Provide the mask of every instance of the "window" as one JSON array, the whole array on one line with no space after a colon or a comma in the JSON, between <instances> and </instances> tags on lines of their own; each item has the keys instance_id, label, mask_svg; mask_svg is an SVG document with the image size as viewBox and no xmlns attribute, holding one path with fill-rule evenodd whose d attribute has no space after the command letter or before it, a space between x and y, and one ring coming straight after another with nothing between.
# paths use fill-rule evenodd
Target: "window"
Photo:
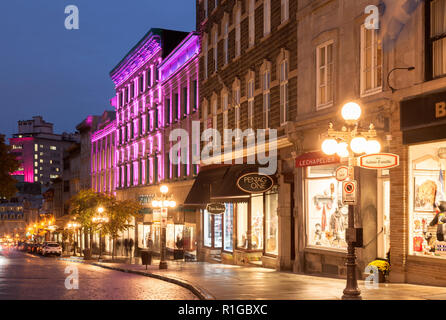
<instances>
[{"instance_id":1,"label":"window","mask_svg":"<svg viewBox=\"0 0 446 320\"><path fill-rule=\"evenodd\" d=\"M288 95L288 62L289 61L285 60L281 62L280 67L280 119L281 125L285 124L289 119L288 118L288 100L289 102Z\"/></svg>"},{"instance_id":2,"label":"window","mask_svg":"<svg viewBox=\"0 0 446 320\"><path fill-rule=\"evenodd\" d=\"M236 10L235 23L235 57L236 57L240 56L241 52L241 44L240 40L241 38L241 9L239 6Z\"/></svg>"},{"instance_id":3,"label":"window","mask_svg":"<svg viewBox=\"0 0 446 320\"><path fill-rule=\"evenodd\" d=\"M364 95L381 91L382 87L382 45L377 30L372 30L366 29L364 25L361 28L361 94Z\"/></svg>"},{"instance_id":4,"label":"window","mask_svg":"<svg viewBox=\"0 0 446 320\"><path fill-rule=\"evenodd\" d=\"M430 8L429 15L430 13L430 25L426 26L426 28L430 29L429 39L428 40L430 46L431 47L427 50L432 52L432 57L428 57L431 59L430 63L432 63L432 73L427 77L429 78L433 77L435 78L446 74L446 22L445 18L446 14L446 0L436 0L434 1L428 1Z\"/></svg>"},{"instance_id":5,"label":"window","mask_svg":"<svg viewBox=\"0 0 446 320\"><path fill-rule=\"evenodd\" d=\"M338 182L335 177L335 172L338 165L326 165L326 166L307 167L306 188L306 201L308 240L309 246L314 246L345 250L348 247L345 239L345 231L348 225L348 206L342 206L342 182Z\"/></svg>"},{"instance_id":6,"label":"window","mask_svg":"<svg viewBox=\"0 0 446 320\"><path fill-rule=\"evenodd\" d=\"M265 252L268 254L278 255L278 217L277 213L278 203L278 192L270 192L265 195Z\"/></svg>"},{"instance_id":7,"label":"window","mask_svg":"<svg viewBox=\"0 0 446 320\"><path fill-rule=\"evenodd\" d=\"M151 71L150 67L147 71L147 76L146 74L147 79L146 77L147 86L149 89L152 85Z\"/></svg>"},{"instance_id":8,"label":"window","mask_svg":"<svg viewBox=\"0 0 446 320\"><path fill-rule=\"evenodd\" d=\"M264 214L263 201L263 194L259 195L252 196L251 201L251 244L253 250L263 250L263 243L264 237L263 228L263 218Z\"/></svg>"},{"instance_id":9,"label":"window","mask_svg":"<svg viewBox=\"0 0 446 320\"><path fill-rule=\"evenodd\" d=\"M203 242L204 246L209 247L213 246L212 245L212 221L211 216L206 209L205 211L204 209L203 217L204 221L203 226Z\"/></svg>"},{"instance_id":10,"label":"window","mask_svg":"<svg viewBox=\"0 0 446 320\"><path fill-rule=\"evenodd\" d=\"M208 77L208 41L206 33L203 37L203 46L204 64L204 79L207 79Z\"/></svg>"},{"instance_id":11,"label":"window","mask_svg":"<svg viewBox=\"0 0 446 320\"><path fill-rule=\"evenodd\" d=\"M38 145L36 144L35 143L34 148L35 152L38 152Z\"/></svg>"},{"instance_id":12,"label":"window","mask_svg":"<svg viewBox=\"0 0 446 320\"><path fill-rule=\"evenodd\" d=\"M271 31L271 0L264 0L264 6L263 4L264 14L264 36L268 35Z\"/></svg>"},{"instance_id":13,"label":"window","mask_svg":"<svg viewBox=\"0 0 446 320\"><path fill-rule=\"evenodd\" d=\"M166 125L171 123L171 110L170 99L165 99L165 121Z\"/></svg>"},{"instance_id":14,"label":"window","mask_svg":"<svg viewBox=\"0 0 446 320\"><path fill-rule=\"evenodd\" d=\"M235 112L234 119L234 128L236 129L240 129L240 88L238 85L233 91L234 96L234 100L235 106L234 105L235 110L233 111Z\"/></svg>"},{"instance_id":15,"label":"window","mask_svg":"<svg viewBox=\"0 0 446 320\"><path fill-rule=\"evenodd\" d=\"M139 78L139 87L140 93L143 93L144 91L144 77L141 75Z\"/></svg>"},{"instance_id":16,"label":"window","mask_svg":"<svg viewBox=\"0 0 446 320\"><path fill-rule=\"evenodd\" d=\"M228 34L229 22L226 20L224 23L224 64L225 66L228 62Z\"/></svg>"},{"instance_id":17,"label":"window","mask_svg":"<svg viewBox=\"0 0 446 320\"><path fill-rule=\"evenodd\" d=\"M409 252L414 255L432 257L445 258L446 249L444 245L446 230L444 222L445 214L439 211L438 206L446 201L445 176L446 173L444 163L438 156L446 146L446 141L409 146L409 237Z\"/></svg>"},{"instance_id":18,"label":"window","mask_svg":"<svg viewBox=\"0 0 446 320\"><path fill-rule=\"evenodd\" d=\"M218 105L217 98L215 98L212 105L212 112L213 120L212 127L213 129L217 129L217 117Z\"/></svg>"},{"instance_id":19,"label":"window","mask_svg":"<svg viewBox=\"0 0 446 320\"><path fill-rule=\"evenodd\" d=\"M224 245L223 250L225 251L232 252L233 250L233 220L234 208L234 204L230 203L226 203L228 204L225 204L226 209L224 213Z\"/></svg>"},{"instance_id":20,"label":"window","mask_svg":"<svg viewBox=\"0 0 446 320\"><path fill-rule=\"evenodd\" d=\"M269 128L270 124L270 74L270 70L269 72L268 70L264 72L263 77L263 104L264 124L264 128Z\"/></svg>"},{"instance_id":21,"label":"window","mask_svg":"<svg viewBox=\"0 0 446 320\"><path fill-rule=\"evenodd\" d=\"M229 128L228 121L228 95L227 93L223 93L222 98L223 116L223 129L224 141L226 142L228 139L228 135L225 134L225 130Z\"/></svg>"},{"instance_id":22,"label":"window","mask_svg":"<svg viewBox=\"0 0 446 320\"><path fill-rule=\"evenodd\" d=\"M188 97L188 89L187 87L183 87L182 94L182 101L181 110L181 114L180 118L182 119L186 117L187 116L188 104L187 105Z\"/></svg>"},{"instance_id":23,"label":"window","mask_svg":"<svg viewBox=\"0 0 446 320\"><path fill-rule=\"evenodd\" d=\"M222 232L222 228L223 218L221 214L216 214L218 215L213 215L214 221L214 248L222 248L222 236L223 236Z\"/></svg>"},{"instance_id":24,"label":"window","mask_svg":"<svg viewBox=\"0 0 446 320\"><path fill-rule=\"evenodd\" d=\"M249 47L253 46L255 42L255 0L249 0L249 7L248 12L249 18Z\"/></svg>"},{"instance_id":25,"label":"window","mask_svg":"<svg viewBox=\"0 0 446 320\"><path fill-rule=\"evenodd\" d=\"M208 18L208 0L204 0L203 3L204 1L204 17L205 19Z\"/></svg>"},{"instance_id":26,"label":"window","mask_svg":"<svg viewBox=\"0 0 446 320\"><path fill-rule=\"evenodd\" d=\"M248 99L248 124L249 128L253 128L254 124L254 85L255 87L254 80L252 79L248 81L248 95L247 93Z\"/></svg>"},{"instance_id":27,"label":"window","mask_svg":"<svg viewBox=\"0 0 446 320\"><path fill-rule=\"evenodd\" d=\"M191 95L190 93L191 99L191 112L196 111L197 107L198 88L198 84L197 80L193 80L192 82L191 91Z\"/></svg>"},{"instance_id":28,"label":"window","mask_svg":"<svg viewBox=\"0 0 446 320\"><path fill-rule=\"evenodd\" d=\"M218 28L215 28L213 36L213 42L214 50L213 48L214 62L214 71L217 72L218 68Z\"/></svg>"},{"instance_id":29,"label":"window","mask_svg":"<svg viewBox=\"0 0 446 320\"><path fill-rule=\"evenodd\" d=\"M328 107L333 103L333 42L330 42L317 47L317 109L320 109Z\"/></svg>"},{"instance_id":30,"label":"window","mask_svg":"<svg viewBox=\"0 0 446 320\"><path fill-rule=\"evenodd\" d=\"M286 22L289 18L289 0L281 0L281 23L282 23Z\"/></svg>"},{"instance_id":31,"label":"window","mask_svg":"<svg viewBox=\"0 0 446 320\"><path fill-rule=\"evenodd\" d=\"M246 203L238 203L237 206L237 248L246 249L248 249L248 204Z\"/></svg>"},{"instance_id":32,"label":"window","mask_svg":"<svg viewBox=\"0 0 446 320\"><path fill-rule=\"evenodd\" d=\"M173 114L176 115L175 120L179 120L180 118L179 101L179 96L176 92L176 94L174 94L174 105Z\"/></svg>"}]
</instances>

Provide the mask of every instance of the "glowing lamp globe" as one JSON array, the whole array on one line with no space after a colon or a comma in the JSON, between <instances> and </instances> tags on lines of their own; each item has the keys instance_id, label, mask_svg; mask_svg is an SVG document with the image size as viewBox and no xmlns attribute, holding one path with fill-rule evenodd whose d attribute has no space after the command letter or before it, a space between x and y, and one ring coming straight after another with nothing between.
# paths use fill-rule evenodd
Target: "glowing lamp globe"
<instances>
[{"instance_id":1,"label":"glowing lamp globe","mask_svg":"<svg viewBox=\"0 0 446 320\"><path fill-rule=\"evenodd\" d=\"M169 190L167 186L164 185L160 187L160 189L161 193L166 194L168 191Z\"/></svg>"},{"instance_id":2,"label":"glowing lamp globe","mask_svg":"<svg viewBox=\"0 0 446 320\"><path fill-rule=\"evenodd\" d=\"M99 207L97 211L99 212L97 213L103 213L104 212L104 208L103 207Z\"/></svg>"},{"instance_id":3,"label":"glowing lamp globe","mask_svg":"<svg viewBox=\"0 0 446 320\"><path fill-rule=\"evenodd\" d=\"M360 154L365 152L367 141L364 137L357 137L353 139L350 144L352 151L357 154Z\"/></svg>"},{"instance_id":4,"label":"glowing lamp globe","mask_svg":"<svg viewBox=\"0 0 446 320\"><path fill-rule=\"evenodd\" d=\"M322 145L322 150L325 154L330 155L332 155L336 153L338 144L336 140L332 139L328 139L324 141Z\"/></svg>"},{"instance_id":5,"label":"glowing lamp globe","mask_svg":"<svg viewBox=\"0 0 446 320\"><path fill-rule=\"evenodd\" d=\"M170 201L170 207L172 208L176 207L176 202L174 201Z\"/></svg>"},{"instance_id":6,"label":"glowing lamp globe","mask_svg":"<svg viewBox=\"0 0 446 320\"><path fill-rule=\"evenodd\" d=\"M339 157L344 158L348 157L349 155L348 148L347 150L348 144L344 142L342 142L338 144L336 153L337 153Z\"/></svg>"},{"instance_id":7,"label":"glowing lamp globe","mask_svg":"<svg viewBox=\"0 0 446 320\"><path fill-rule=\"evenodd\" d=\"M360 117L362 112L361 108L357 103L351 102L346 104L345 104L342 109L342 117L347 121L357 121Z\"/></svg>"},{"instance_id":8,"label":"glowing lamp globe","mask_svg":"<svg viewBox=\"0 0 446 320\"><path fill-rule=\"evenodd\" d=\"M371 140L367 141L365 152L368 154L375 154L380 152L381 151L381 147L380 143L376 140Z\"/></svg>"}]
</instances>

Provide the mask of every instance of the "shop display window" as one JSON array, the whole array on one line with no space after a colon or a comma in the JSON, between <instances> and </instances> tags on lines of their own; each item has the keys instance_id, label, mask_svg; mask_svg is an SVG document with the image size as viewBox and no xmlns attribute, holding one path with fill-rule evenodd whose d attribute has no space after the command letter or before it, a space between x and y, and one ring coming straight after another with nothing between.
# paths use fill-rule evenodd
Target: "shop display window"
<instances>
[{"instance_id":1,"label":"shop display window","mask_svg":"<svg viewBox=\"0 0 446 320\"><path fill-rule=\"evenodd\" d=\"M261 195L256 195L251 198L251 244L253 250L259 250L263 249L263 218L264 214L263 199L263 194L259 194Z\"/></svg>"},{"instance_id":2,"label":"shop display window","mask_svg":"<svg viewBox=\"0 0 446 320\"><path fill-rule=\"evenodd\" d=\"M214 215L214 248L221 248L222 246L222 225L223 221L222 214L218 214Z\"/></svg>"},{"instance_id":3,"label":"shop display window","mask_svg":"<svg viewBox=\"0 0 446 320\"><path fill-rule=\"evenodd\" d=\"M433 143L418 145L409 147L409 215L410 237L409 241L410 253L416 255L440 257L446 257L446 211L446 197L445 192L446 142Z\"/></svg>"},{"instance_id":4,"label":"shop display window","mask_svg":"<svg viewBox=\"0 0 446 320\"><path fill-rule=\"evenodd\" d=\"M153 246L153 237L151 233L151 225L146 225L139 223L138 226L138 247L147 249L148 248L152 248Z\"/></svg>"},{"instance_id":5,"label":"shop display window","mask_svg":"<svg viewBox=\"0 0 446 320\"><path fill-rule=\"evenodd\" d=\"M234 205L230 203L226 203L228 204L225 204L226 210L224 214L224 250L230 252L234 251L233 250L233 223Z\"/></svg>"},{"instance_id":6,"label":"shop display window","mask_svg":"<svg viewBox=\"0 0 446 320\"><path fill-rule=\"evenodd\" d=\"M175 244L174 248L178 250L184 250L184 241L183 239L184 225L176 224L174 226L174 238Z\"/></svg>"},{"instance_id":7,"label":"shop display window","mask_svg":"<svg viewBox=\"0 0 446 320\"><path fill-rule=\"evenodd\" d=\"M278 192L268 193L265 196L265 238L266 236L265 243L265 253L274 255L278 255L278 216L277 212L278 204Z\"/></svg>"},{"instance_id":8,"label":"shop display window","mask_svg":"<svg viewBox=\"0 0 446 320\"><path fill-rule=\"evenodd\" d=\"M207 210L203 210L203 242L204 246L209 247L213 246L212 245L212 222L211 215L209 214Z\"/></svg>"},{"instance_id":9,"label":"shop display window","mask_svg":"<svg viewBox=\"0 0 446 320\"><path fill-rule=\"evenodd\" d=\"M174 224L167 224L166 231L166 247L172 249L176 248L175 247L175 229Z\"/></svg>"},{"instance_id":10,"label":"shop display window","mask_svg":"<svg viewBox=\"0 0 446 320\"><path fill-rule=\"evenodd\" d=\"M184 228L184 241L183 246L184 244L184 250L190 252L195 252L196 248L195 229L193 226L189 225L185 225Z\"/></svg>"},{"instance_id":11,"label":"shop display window","mask_svg":"<svg viewBox=\"0 0 446 320\"><path fill-rule=\"evenodd\" d=\"M248 249L248 236L247 238L248 230L248 204L246 203L238 203L237 206L237 247L243 249Z\"/></svg>"},{"instance_id":12,"label":"shop display window","mask_svg":"<svg viewBox=\"0 0 446 320\"><path fill-rule=\"evenodd\" d=\"M338 182L335 178L335 171L338 165L330 165L326 166L307 167L306 190L306 201L308 240L308 245L313 246L344 250L348 247L345 238L345 231L348 226L348 206L342 205L342 182Z\"/></svg>"}]
</instances>

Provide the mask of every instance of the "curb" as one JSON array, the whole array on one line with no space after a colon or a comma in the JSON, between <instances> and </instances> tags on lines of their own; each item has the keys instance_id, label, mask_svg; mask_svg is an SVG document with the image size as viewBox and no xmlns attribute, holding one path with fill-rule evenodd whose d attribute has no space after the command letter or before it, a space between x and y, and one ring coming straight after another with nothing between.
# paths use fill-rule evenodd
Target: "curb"
<instances>
[{"instance_id":1,"label":"curb","mask_svg":"<svg viewBox=\"0 0 446 320\"><path fill-rule=\"evenodd\" d=\"M197 296L201 300L216 300L216 298L211 294L204 289L190 282L180 278L170 276L170 277L156 273L152 273L148 272L133 270L116 267L108 266L100 263L83 261L78 259L62 258L58 258L58 260L68 261L72 262L88 264L99 267L116 271L135 274L153 278L175 284L187 289Z\"/></svg>"}]
</instances>

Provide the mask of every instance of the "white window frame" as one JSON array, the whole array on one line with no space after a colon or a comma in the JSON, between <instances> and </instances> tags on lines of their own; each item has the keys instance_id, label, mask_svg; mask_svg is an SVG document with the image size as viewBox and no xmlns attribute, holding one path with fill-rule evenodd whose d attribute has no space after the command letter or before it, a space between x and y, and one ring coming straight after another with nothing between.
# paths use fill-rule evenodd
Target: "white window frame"
<instances>
[{"instance_id":1,"label":"white window frame","mask_svg":"<svg viewBox=\"0 0 446 320\"><path fill-rule=\"evenodd\" d=\"M270 70L266 70L263 74L263 112L264 116L263 119L264 129L268 129L270 125L270 119L271 97L270 93L271 81L271 74Z\"/></svg>"},{"instance_id":2,"label":"white window frame","mask_svg":"<svg viewBox=\"0 0 446 320\"><path fill-rule=\"evenodd\" d=\"M263 8L264 10L264 36L267 36L271 31L271 0L264 0Z\"/></svg>"},{"instance_id":3,"label":"white window frame","mask_svg":"<svg viewBox=\"0 0 446 320\"><path fill-rule=\"evenodd\" d=\"M281 0L281 23L288 21L289 17L289 0Z\"/></svg>"},{"instance_id":4,"label":"white window frame","mask_svg":"<svg viewBox=\"0 0 446 320\"><path fill-rule=\"evenodd\" d=\"M361 82L361 96L366 96L374 94L381 92L383 87L382 82L383 80L382 75L383 65L381 60L381 66L377 64L377 58L379 49L378 45L380 40L377 30L370 30L364 27L366 26L362 24L361 29L361 60L360 64ZM368 50L371 50L371 57L372 63L370 72L371 74L372 88L366 90L366 54ZM366 46L366 33L371 31L372 35L372 46L368 48ZM378 77L380 71L381 73L381 83L378 83ZM381 58L382 60L382 46L381 48Z\"/></svg>"},{"instance_id":5,"label":"white window frame","mask_svg":"<svg viewBox=\"0 0 446 320\"><path fill-rule=\"evenodd\" d=\"M288 82L289 72L288 70L289 66L288 61L289 60L285 59L280 63L279 77L280 75L279 81L280 79L280 124L282 125L286 124L289 120L288 118L289 106L289 97Z\"/></svg>"},{"instance_id":6,"label":"white window frame","mask_svg":"<svg viewBox=\"0 0 446 320\"><path fill-rule=\"evenodd\" d=\"M316 77L317 81L316 92L316 100L317 105L316 109L319 110L327 108L333 105L334 99L334 61L329 64L327 64L327 50L329 46L332 46L332 52L333 54L332 59L334 60L334 40L330 40L316 47ZM328 97L328 89L330 85L332 90L332 95L331 99L323 102L321 102L320 91L321 86L320 72L323 67L325 70L324 85L323 85L325 92L325 96ZM320 52L321 48L325 50L325 57L324 66L321 65L320 56ZM332 79L331 83L328 83L328 74L327 70L331 65L332 71Z\"/></svg>"},{"instance_id":7,"label":"white window frame","mask_svg":"<svg viewBox=\"0 0 446 320\"><path fill-rule=\"evenodd\" d=\"M254 96L255 88L255 84L254 79L250 79L249 78L247 87L248 107L248 128L252 129L254 125L254 110L255 94Z\"/></svg>"},{"instance_id":8,"label":"white window frame","mask_svg":"<svg viewBox=\"0 0 446 320\"><path fill-rule=\"evenodd\" d=\"M248 12L249 18L248 16L249 22L249 28L248 35L249 47L250 47L254 46L255 42L255 0L249 0L249 8Z\"/></svg>"}]
</instances>

